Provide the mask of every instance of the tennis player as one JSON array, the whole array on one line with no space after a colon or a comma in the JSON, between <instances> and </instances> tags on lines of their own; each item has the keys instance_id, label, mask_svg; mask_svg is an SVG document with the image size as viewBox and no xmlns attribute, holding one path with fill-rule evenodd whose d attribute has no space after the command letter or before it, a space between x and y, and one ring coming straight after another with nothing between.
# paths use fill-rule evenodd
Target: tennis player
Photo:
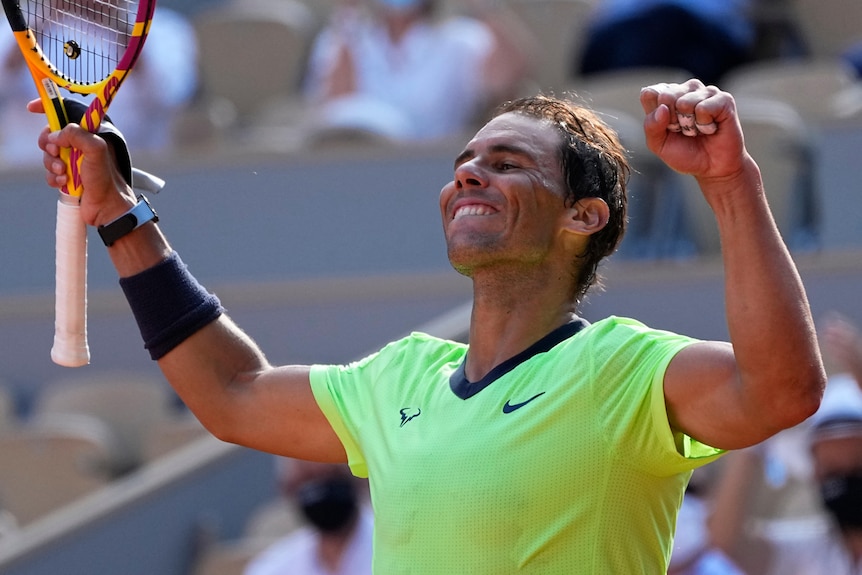
<instances>
[{"instance_id":1,"label":"tennis player","mask_svg":"<svg viewBox=\"0 0 862 575\"><path fill-rule=\"evenodd\" d=\"M771 215L757 164L746 151L733 96L694 79L682 84L658 84L641 90L645 137L650 149L672 168L695 177L718 222L722 243L730 342L705 341L648 327L632 319L612 316L589 323L577 315L580 300L597 279L597 267L618 245L625 227L628 166L617 136L596 114L572 102L541 96L505 104L455 158L453 180L440 191L440 209L450 262L473 281L474 299L468 346L414 333L351 365L274 366L188 270L122 178L105 141L74 126L39 136L50 186L64 184L59 147L76 146L84 152L82 214L89 225L111 227L132 209L143 215L114 234L109 251L149 352L186 404L218 439L295 458L348 463L355 475L368 476L375 515L374 570L382 574L656 574L666 572L679 505L692 470L728 450L749 446L806 419L819 405L825 377L804 287Z\"/></svg>"}]
</instances>

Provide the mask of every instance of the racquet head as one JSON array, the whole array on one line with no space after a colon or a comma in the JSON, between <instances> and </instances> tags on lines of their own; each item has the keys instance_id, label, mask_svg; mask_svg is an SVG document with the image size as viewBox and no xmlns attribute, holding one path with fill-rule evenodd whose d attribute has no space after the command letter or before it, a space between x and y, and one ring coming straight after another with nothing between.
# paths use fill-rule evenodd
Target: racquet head
<instances>
[{"instance_id":1,"label":"racquet head","mask_svg":"<svg viewBox=\"0 0 862 575\"><path fill-rule=\"evenodd\" d=\"M123 81L137 61L150 28L155 8L155 0L2 0L3 8L36 86L51 129L58 130L73 120L91 132L96 132ZM58 203L56 240L55 333L51 356L57 364L73 367L89 363L86 321L86 264L87 242L86 227L80 217L77 197L83 192L80 171L82 157L78 150L62 149L61 156L66 165L67 180ZM70 117L58 87L80 94L94 96L84 112Z\"/></svg>"},{"instance_id":2,"label":"racquet head","mask_svg":"<svg viewBox=\"0 0 862 575\"><path fill-rule=\"evenodd\" d=\"M150 28L155 7L155 0L2 0L5 12L37 87L52 129L59 129L69 122L77 122L92 133L96 131L123 81L137 61ZM83 117L70 117L57 87L79 94L94 96ZM67 162L69 183L63 192L76 196L81 194L80 154L71 149Z\"/></svg>"}]
</instances>

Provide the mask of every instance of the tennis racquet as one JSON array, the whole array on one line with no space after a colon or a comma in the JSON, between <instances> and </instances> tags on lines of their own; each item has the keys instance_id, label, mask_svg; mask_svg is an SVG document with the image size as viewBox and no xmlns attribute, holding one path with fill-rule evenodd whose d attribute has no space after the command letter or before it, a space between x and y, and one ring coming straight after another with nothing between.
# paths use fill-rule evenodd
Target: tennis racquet
<instances>
[{"instance_id":1,"label":"tennis racquet","mask_svg":"<svg viewBox=\"0 0 862 575\"><path fill-rule=\"evenodd\" d=\"M51 129L58 130L70 122L77 122L91 133L97 130L119 87L136 62L150 28L156 2L152 0L2 0L3 8L35 83ZM68 183L61 191L58 203L56 236L55 333L51 356L58 365L74 367L89 364L89 347L87 341L87 231L79 212L79 197L83 191L81 183L81 153L75 149L63 149L61 155L67 167ZM57 86L75 93L94 96L82 118L70 118Z\"/></svg>"}]
</instances>

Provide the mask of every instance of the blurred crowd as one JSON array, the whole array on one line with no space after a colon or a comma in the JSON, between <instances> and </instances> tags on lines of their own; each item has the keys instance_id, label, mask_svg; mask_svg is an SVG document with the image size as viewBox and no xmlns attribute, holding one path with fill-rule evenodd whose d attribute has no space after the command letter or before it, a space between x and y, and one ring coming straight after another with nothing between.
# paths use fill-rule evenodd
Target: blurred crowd
<instances>
[{"instance_id":1,"label":"blurred crowd","mask_svg":"<svg viewBox=\"0 0 862 575\"><path fill-rule=\"evenodd\" d=\"M198 88L196 35L193 25L187 17L179 12L168 8L157 8L143 54L109 108L109 116L122 130L132 149L144 152L158 152L171 150L175 115L192 101ZM39 96L11 32L0 34L0 117L3 127L0 131L0 167L21 167L38 162L42 158L33 144L36 135L47 122L42 116L28 113L26 109L27 102ZM91 97L66 93L63 97L70 97L88 103Z\"/></svg>"},{"instance_id":2,"label":"blurred crowd","mask_svg":"<svg viewBox=\"0 0 862 575\"><path fill-rule=\"evenodd\" d=\"M464 134L495 104L525 92L560 87L536 85L537 70L545 58L542 34L504 0L337 0L308 33L300 80L290 90L316 128L360 131L398 142L431 142ZM824 320L819 333L831 374L820 411L810 420L755 447L728 454L694 476L682 507L669 575L850 575L862 573L862 336L856 322L836 314ZM572 89L579 80L607 72L640 67L681 69L719 86L729 72L758 61L805 58L808 50L793 20L756 18L765 5L778 5L781 0L596 0L582 36L566 59ZM195 18L230 5L238 13L255 11L265 0L229 0L191 14L159 7L141 60L108 113L128 138L132 153L167 154L194 144L176 126L202 108L204 119L212 122L206 85L199 71L208 54L199 49ZM293 463L278 466L279 485L306 525L274 543L248 564L247 575L265 575L292 566L298 574L370 573L370 510L363 486L344 467ZM25 112L25 104L37 94L10 32L0 35L0 168L34 165L40 160L34 139L45 119ZM862 75L862 31L858 42L850 42L837 58ZM306 8L317 17L321 10Z\"/></svg>"},{"instance_id":3,"label":"blurred crowd","mask_svg":"<svg viewBox=\"0 0 862 575\"><path fill-rule=\"evenodd\" d=\"M540 91L574 91L591 99L610 116L634 156L630 240L623 243L620 258L684 257L715 252L679 188L685 188L673 174L656 173L639 146L637 126L631 141L628 131L637 120L637 85L619 84L614 88L626 94L609 98L601 82L619 72L649 70L658 77L641 78L645 83L694 77L730 89L733 74L764 62L806 62L841 65L840 79L812 75L804 90L778 83L771 91L758 87L751 95L789 96L766 114L775 125L796 113L805 123L808 135L793 144L796 175L780 194L795 194L787 220L778 222L792 249L815 248L820 231L811 153L817 126L809 124L811 110L795 109L797 99L810 101L817 121L826 116L843 125L862 114L862 33L832 56L814 53L791 0L527 0L334 0L316 4L305 0L225 0L158 8L144 54L108 112L129 140L133 156L168 157L187 151L221 149L309 150L325 142L397 145L456 141L477 127L494 106L510 98ZM44 119L25 111L25 104L37 95L10 33L0 35L0 168L28 167L40 161L33 140Z\"/></svg>"},{"instance_id":4,"label":"blurred crowd","mask_svg":"<svg viewBox=\"0 0 862 575\"><path fill-rule=\"evenodd\" d=\"M495 104L528 91L575 88L581 79L611 71L642 67L682 70L709 83L719 83L729 71L758 60L806 57L806 46L800 29L791 19L768 16L787 0L572 0L573 4L586 3L592 6L565 56L569 86L544 86L538 83L539 70L551 57L546 39L516 0L339 0L316 6L297 0L280 1L279 13L289 4L302 33L300 50L280 58L302 57L300 80L284 82L305 111L298 116L319 126L367 131L398 141L428 141L461 134L472 126ZM201 19L221 11L252 19L267 11L268 0L223 0L184 12L159 6L143 58L109 110L136 150L159 153L194 144L197 131L184 132L178 126L189 116L224 125L223 111L211 109L215 100L199 70L210 51L198 50L197 24ZM0 162L11 167L33 160L32 135L42 122L24 112L24 104L36 94L10 34L0 35L0 113L4 122L0 137ZM862 36L859 43L848 43L843 57L849 65L862 67ZM266 63L243 57L250 67L268 68ZM240 87L253 93L254 85ZM271 122L271 118L259 117L261 123Z\"/></svg>"},{"instance_id":5,"label":"blurred crowd","mask_svg":"<svg viewBox=\"0 0 862 575\"><path fill-rule=\"evenodd\" d=\"M729 453L694 476L686 495L677 528L678 533L669 575L856 575L862 572L862 333L856 323L834 312L824 319L819 328L822 348L830 373L822 404L816 414L799 426L785 431L754 447Z\"/></svg>"}]
</instances>

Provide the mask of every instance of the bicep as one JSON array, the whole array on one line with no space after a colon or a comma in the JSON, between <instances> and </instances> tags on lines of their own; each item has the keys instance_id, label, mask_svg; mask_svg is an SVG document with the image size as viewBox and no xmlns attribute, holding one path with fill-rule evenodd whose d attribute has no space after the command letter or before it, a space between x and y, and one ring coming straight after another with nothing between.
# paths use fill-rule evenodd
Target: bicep
<instances>
[{"instance_id":1,"label":"bicep","mask_svg":"<svg viewBox=\"0 0 862 575\"><path fill-rule=\"evenodd\" d=\"M221 440L251 448L289 457L336 462L347 461L343 447L317 403L310 385L310 366L273 367L267 361L255 343L226 316L222 316L195 333L159 360L160 367L168 380L186 404L208 430Z\"/></svg>"},{"instance_id":2,"label":"bicep","mask_svg":"<svg viewBox=\"0 0 862 575\"><path fill-rule=\"evenodd\" d=\"M757 414L749 413L751 407L744 394L732 346L726 342L705 341L692 344L679 352L669 364L664 377L664 394L668 417L671 427L707 445L723 449L734 449L754 444L765 438L756 423Z\"/></svg>"},{"instance_id":3,"label":"bicep","mask_svg":"<svg viewBox=\"0 0 862 575\"><path fill-rule=\"evenodd\" d=\"M318 461L337 462L346 462L347 458L342 444L315 399L310 382L310 366L283 366L268 369L254 375L242 378L233 384L234 392L237 396L236 407L243 421L234 423L238 443L256 449L284 456Z\"/></svg>"}]
</instances>

